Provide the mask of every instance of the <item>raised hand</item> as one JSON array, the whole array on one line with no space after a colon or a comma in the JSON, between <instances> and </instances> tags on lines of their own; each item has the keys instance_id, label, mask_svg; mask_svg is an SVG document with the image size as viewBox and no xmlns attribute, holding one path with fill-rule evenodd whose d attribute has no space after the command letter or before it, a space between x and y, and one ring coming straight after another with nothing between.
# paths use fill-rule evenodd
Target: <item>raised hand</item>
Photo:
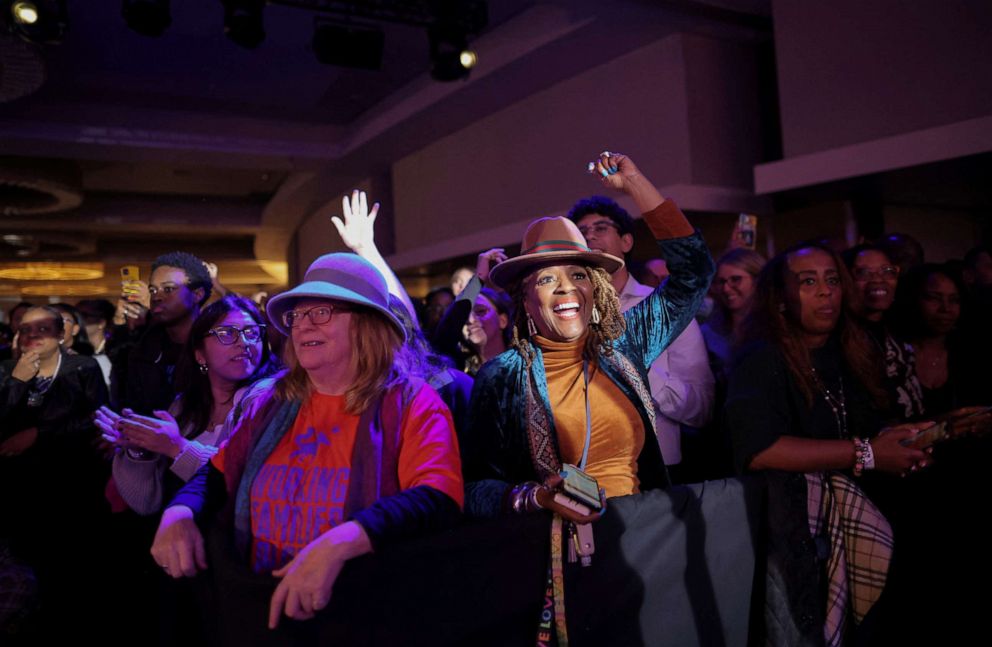
<instances>
[{"instance_id":1,"label":"raised hand","mask_svg":"<svg viewBox=\"0 0 992 647\"><path fill-rule=\"evenodd\" d=\"M622 154L605 151L600 154L598 158L587 165L587 171L593 174L599 175L604 186L620 191L629 192L631 182L640 176L639 170L630 158Z\"/></svg>"},{"instance_id":2,"label":"raised hand","mask_svg":"<svg viewBox=\"0 0 992 647\"><path fill-rule=\"evenodd\" d=\"M503 248L494 248L481 253L477 258L476 273L480 280L485 285L490 285L489 280L490 271L496 265L506 260L507 256Z\"/></svg>"},{"instance_id":3,"label":"raised hand","mask_svg":"<svg viewBox=\"0 0 992 647\"><path fill-rule=\"evenodd\" d=\"M150 308L150 296L149 287L146 282L138 280L122 281L121 299L131 303L140 305L146 310Z\"/></svg>"},{"instance_id":4,"label":"raised hand","mask_svg":"<svg viewBox=\"0 0 992 647\"><path fill-rule=\"evenodd\" d=\"M102 406L94 412L94 424L100 429L102 438L111 444L123 447L127 445L118 428L118 423L122 419L120 415L105 406Z\"/></svg>"},{"instance_id":5,"label":"raised hand","mask_svg":"<svg viewBox=\"0 0 992 647\"><path fill-rule=\"evenodd\" d=\"M375 203L369 212L366 193L357 189L352 192L351 197L345 196L342 200L343 221L339 216L332 216L332 221L343 241L346 246L360 256L363 251L375 250L374 233L374 224L380 207L379 203Z\"/></svg>"}]
</instances>

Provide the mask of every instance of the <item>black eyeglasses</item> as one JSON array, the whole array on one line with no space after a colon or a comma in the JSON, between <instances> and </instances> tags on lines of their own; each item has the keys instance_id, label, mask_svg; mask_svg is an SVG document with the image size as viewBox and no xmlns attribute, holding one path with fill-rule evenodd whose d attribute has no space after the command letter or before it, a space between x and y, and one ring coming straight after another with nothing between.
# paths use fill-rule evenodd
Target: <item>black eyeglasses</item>
<instances>
[{"instance_id":1,"label":"black eyeglasses","mask_svg":"<svg viewBox=\"0 0 992 647\"><path fill-rule=\"evenodd\" d=\"M261 338L265 328L265 324L258 324L240 328L230 325L218 326L209 330L204 337L213 335L222 345L230 345L236 343L239 336L247 343L257 343Z\"/></svg>"},{"instance_id":2,"label":"black eyeglasses","mask_svg":"<svg viewBox=\"0 0 992 647\"><path fill-rule=\"evenodd\" d=\"M292 310L283 313L282 318L284 325L288 328L293 328L305 315L309 318L311 323L316 326L325 324L329 322L334 311L343 312L349 311L348 307L337 305L322 305L310 308L304 311Z\"/></svg>"},{"instance_id":3,"label":"black eyeglasses","mask_svg":"<svg viewBox=\"0 0 992 647\"><path fill-rule=\"evenodd\" d=\"M590 233L593 233L598 236L604 235L606 233L612 228L619 232L619 227L615 222L603 220L592 223L593 224L577 227L582 235L587 238Z\"/></svg>"}]
</instances>

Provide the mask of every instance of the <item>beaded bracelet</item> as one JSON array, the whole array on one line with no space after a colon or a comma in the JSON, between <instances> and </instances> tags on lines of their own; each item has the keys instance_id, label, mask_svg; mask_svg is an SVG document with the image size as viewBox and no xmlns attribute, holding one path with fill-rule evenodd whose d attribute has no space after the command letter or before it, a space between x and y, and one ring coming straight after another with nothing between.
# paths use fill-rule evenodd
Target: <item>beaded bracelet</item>
<instances>
[{"instance_id":1,"label":"beaded bracelet","mask_svg":"<svg viewBox=\"0 0 992 647\"><path fill-rule=\"evenodd\" d=\"M511 490L510 497L511 507L514 513L521 514L534 511L536 509L540 509L539 505L531 505L531 498L536 502L536 489L539 484L533 481L529 481L516 486Z\"/></svg>"},{"instance_id":2,"label":"beaded bracelet","mask_svg":"<svg viewBox=\"0 0 992 647\"><path fill-rule=\"evenodd\" d=\"M860 477L865 469L874 469L874 459L872 447L867 439L859 438L852 438L855 449L855 460L853 468L853 476Z\"/></svg>"}]
</instances>

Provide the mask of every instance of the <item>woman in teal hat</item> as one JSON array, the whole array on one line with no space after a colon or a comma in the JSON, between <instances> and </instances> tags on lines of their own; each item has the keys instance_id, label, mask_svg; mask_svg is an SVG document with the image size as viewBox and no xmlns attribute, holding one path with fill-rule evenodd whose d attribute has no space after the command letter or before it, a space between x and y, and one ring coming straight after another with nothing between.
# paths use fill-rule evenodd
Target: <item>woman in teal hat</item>
<instances>
[{"instance_id":1,"label":"woman in teal hat","mask_svg":"<svg viewBox=\"0 0 992 647\"><path fill-rule=\"evenodd\" d=\"M245 397L245 410L231 438L197 481L187 486L165 511L151 552L157 563L172 577L192 576L206 566L204 544L193 518L204 510L205 495L227 494L218 516L234 531L234 544L240 555L257 573L271 572L279 581L270 603L269 628L274 628L283 614L295 619L309 618L328 604L333 583L346 561L449 523L457 516L464 500L459 453L450 412L430 386L404 377L394 360L406 334L389 308L386 281L370 263L349 252L323 255L310 266L302 284L270 300L266 308L271 323L289 337L285 354L286 372Z\"/></svg>"}]
</instances>

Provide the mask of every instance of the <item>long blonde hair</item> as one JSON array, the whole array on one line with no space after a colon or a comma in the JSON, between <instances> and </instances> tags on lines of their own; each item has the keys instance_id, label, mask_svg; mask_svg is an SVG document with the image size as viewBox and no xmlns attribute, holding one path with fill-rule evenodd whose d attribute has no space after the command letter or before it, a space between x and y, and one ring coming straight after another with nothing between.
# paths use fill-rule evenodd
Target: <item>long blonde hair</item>
<instances>
[{"instance_id":1,"label":"long blonde hair","mask_svg":"<svg viewBox=\"0 0 992 647\"><path fill-rule=\"evenodd\" d=\"M399 331L380 314L368 308L353 306L349 329L349 340L352 351L350 360L354 375L354 380L346 392L346 410L353 415L359 415L369 407L382 392L402 380L402 374L395 364L396 353L403 343ZM312 393L313 385L305 369L300 366L291 341L284 347L284 362L289 372L276 384L277 397L284 399L306 400Z\"/></svg>"}]
</instances>

